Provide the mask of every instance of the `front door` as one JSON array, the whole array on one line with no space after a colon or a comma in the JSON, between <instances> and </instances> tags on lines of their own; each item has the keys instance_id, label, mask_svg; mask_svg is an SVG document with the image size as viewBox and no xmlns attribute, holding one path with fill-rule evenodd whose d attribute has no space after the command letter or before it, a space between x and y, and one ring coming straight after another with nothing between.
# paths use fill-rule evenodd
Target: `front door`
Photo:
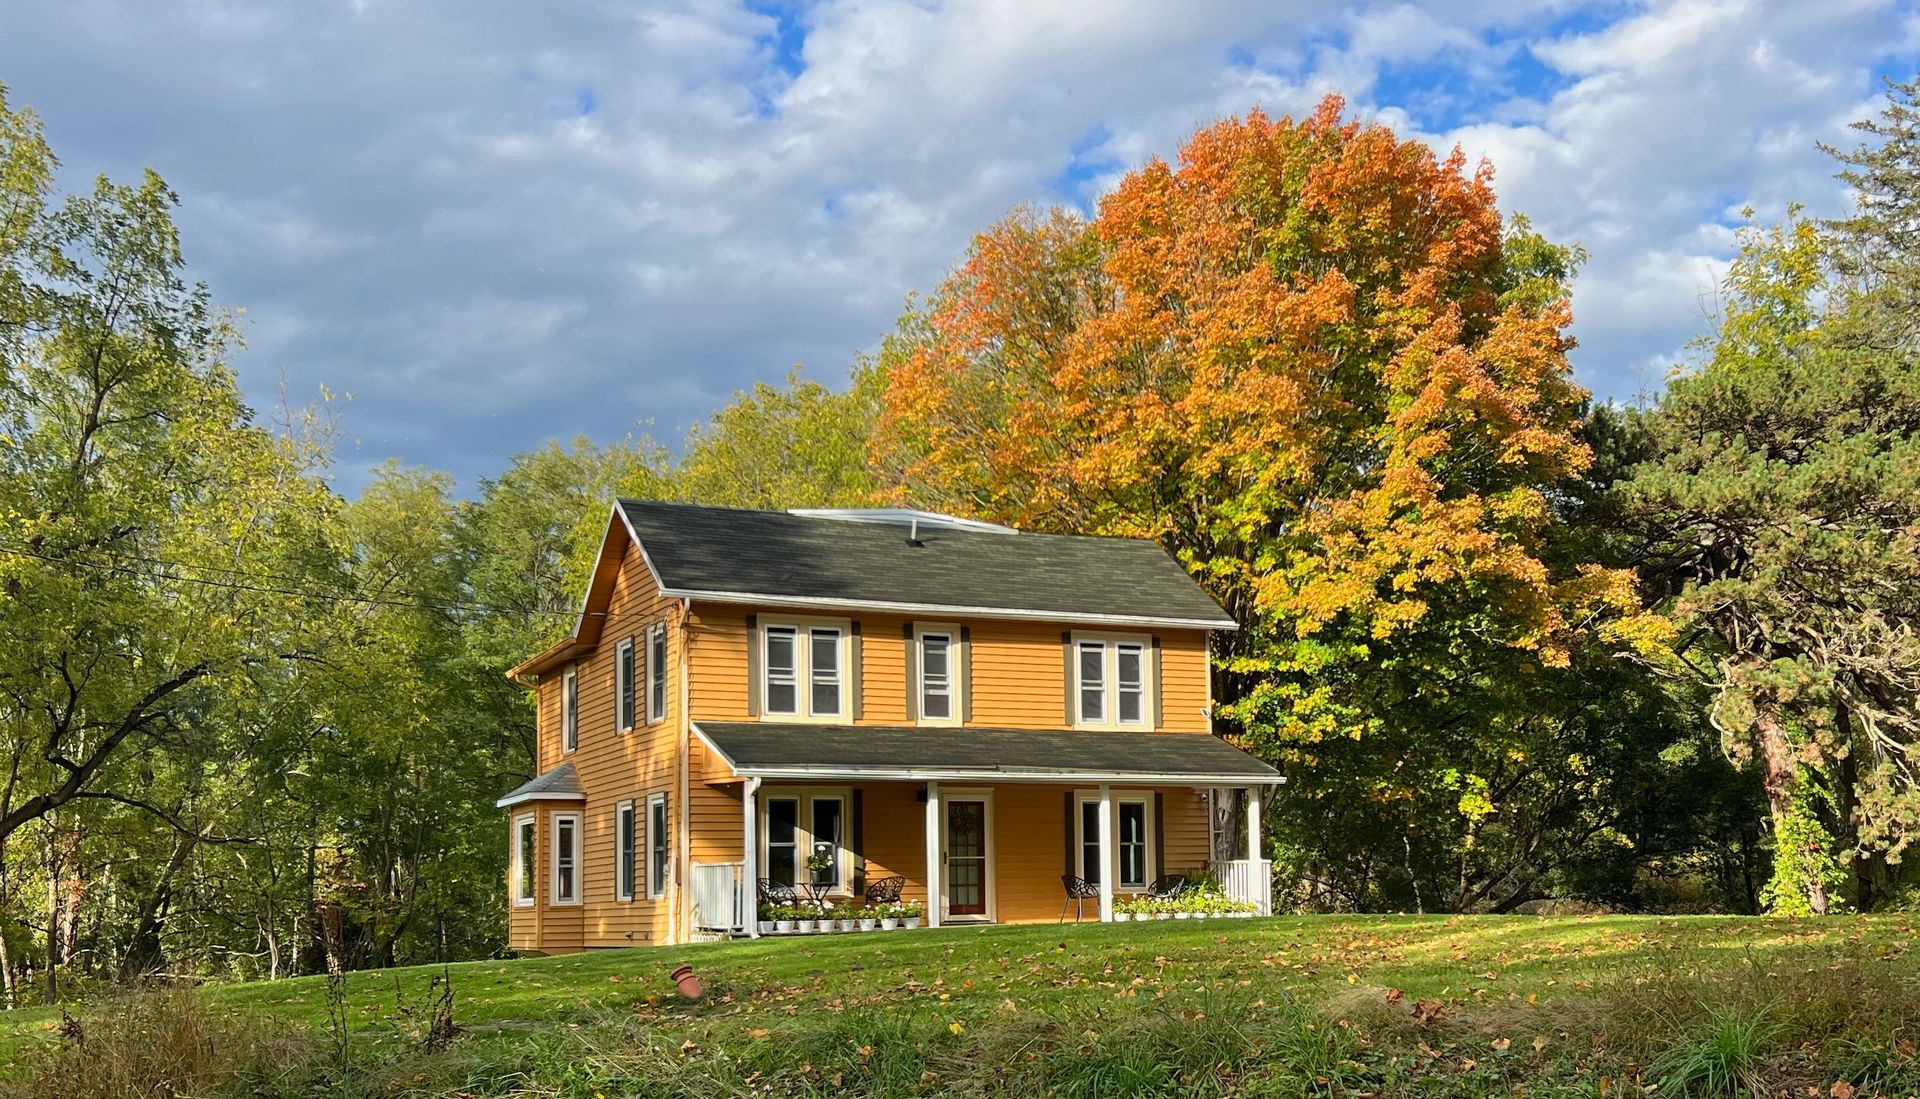
<instances>
[{"instance_id":1,"label":"front door","mask_svg":"<svg viewBox=\"0 0 1920 1099\"><path fill-rule=\"evenodd\" d=\"M988 915L987 893L989 877L987 836L988 824L987 802L983 799L955 798L946 801L945 830L945 871L943 879L947 916L956 918L983 917Z\"/></svg>"}]
</instances>

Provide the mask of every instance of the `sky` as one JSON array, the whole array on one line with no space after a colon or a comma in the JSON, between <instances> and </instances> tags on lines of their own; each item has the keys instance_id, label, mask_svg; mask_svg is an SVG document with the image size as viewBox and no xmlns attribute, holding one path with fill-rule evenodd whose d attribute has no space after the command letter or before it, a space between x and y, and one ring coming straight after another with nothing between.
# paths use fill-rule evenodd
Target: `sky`
<instances>
[{"instance_id":1,"label":"sky","mask_svg":"<svg viewBox=\"0 0 1920 1099\"><path fill-rule=\"evenodd\" d=\"M908 294L934 288L977 233L1019 203L1093 208L1123 173L1152 157L1172 158L1194 129L1253 107L1296 116L1337 91L1357 115L1494 164L1502 208L1591 253L1575 289L1576 376L1603 398L1631 399L1654 388L1707 325L1744 208L1777 220L1792 201L1832 214L1848 201L1818 143L1855 144L1847 123L1875 112L1882 77L1910 78L1920 66L1920 9L1896 0L1675 0L1655 3L1501 0L1329 4L1322 0L1105 0L750 0L743 4L681 0L9 0L0 40L0 84L42 117L69 189L156 168L182 197L178 219L191 272L245 318L239 377L257 406L343 393L338 483L350 491L387 458L451 471L467 489L544 440L648 433L670 444L740 389L794 367L835 386L891 326Z\"/></svg>"}]
</instances>

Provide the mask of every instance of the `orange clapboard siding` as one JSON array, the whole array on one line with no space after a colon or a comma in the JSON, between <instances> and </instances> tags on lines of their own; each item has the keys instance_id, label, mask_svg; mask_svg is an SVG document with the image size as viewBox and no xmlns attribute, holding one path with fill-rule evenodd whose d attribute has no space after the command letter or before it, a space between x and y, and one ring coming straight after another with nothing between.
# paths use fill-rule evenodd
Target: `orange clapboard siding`
<instances>
[{"instance_id":1,"label":"orange clapboard siding","mask_svg":"<svg viewBox=\"0 0 1920 1099\"><path fill-rule=\"evenodd\" d=\"M669 930L669 898L647 899L645 863L649 849L647 799L656 794L668 795L670 825L678 797L679 657L678 601L661 597L641 555L629 544L613 584L600 644L573 666L578 678L578 748L564 751L561 734L565 666L543 675L538 686L540 769L545 770L571 761L588 800L574 806L582 815L582 904L576 908L576 946L620 946L665 940ZM627 800L635 803L635 899L627 901L616 899L617 810ZM656 624L665 628L667 645L665 714L660 721L647 722L648 630ZM635 728L618 732L616 668L620 643L630 638L635 645ZM550 919L543 919L539 933L543 949L552 949L564 935ZM541 886L550 893L550 873L543 868ZM544 896L535 907L548 907Z\"/></svg>"},{"instance_id":2,"label":"orange clapboard siding","mask_svg":"<svg viewBox=\"0 0 1920 1099\"><path fill-rule=\"evenodd\" d=\"M907 724L907 641L903 632L910 623L964 625L969 633L973 725L998 728L1061 728L1065 721L1065 675L1061 635L1071 631L1054 624L1009 621L945 619L863 614L845 621L858 621L861 631L861 714L856 724L895 725ZM742 720L749 717L748 610L736 606L695 602L688 626L692 640L692 720ZM1160 638L1162 731L1207 733L1208 665L1206 634L1198 629L1155 631L1112 631ZM759 612L759 621L780 620L788 612Z\"/></svg>"}]
</instances>

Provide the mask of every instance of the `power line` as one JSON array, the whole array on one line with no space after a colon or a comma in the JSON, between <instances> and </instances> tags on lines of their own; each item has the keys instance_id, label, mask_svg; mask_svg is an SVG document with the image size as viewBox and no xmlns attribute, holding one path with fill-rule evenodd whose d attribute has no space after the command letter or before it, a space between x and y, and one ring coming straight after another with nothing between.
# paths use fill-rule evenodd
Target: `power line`
<instances>
[{"instance_id":1,"label":"power line","mask_svg":"<svg viewBox=\"0 0 1920 1099\"><path fill-rule=\"evenodd\" d=\"M167 560L139 555L121 555L120 561L132 564L58 557L14 544L0 542L0 554L33 559L59 566L85 568L122 575L238 591L283 596L318 602L344 603L400 609L578 617L579 612L564 609L516 608L470 600L442 600L402 591L398 596L366 594L338 588L326 591L284 585L305 583L283 575L232 569L219 566ZM182 575L168 570L185 568L247 578L239 580ZM626 615L594 610L586 615L612 621Z\"/></svg>"}]
</instances>

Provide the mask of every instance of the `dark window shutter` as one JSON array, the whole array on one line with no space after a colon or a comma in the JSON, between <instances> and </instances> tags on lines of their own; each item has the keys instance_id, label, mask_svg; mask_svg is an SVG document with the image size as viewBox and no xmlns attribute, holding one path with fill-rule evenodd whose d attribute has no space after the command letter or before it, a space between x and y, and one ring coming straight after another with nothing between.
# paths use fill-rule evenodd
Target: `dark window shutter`
<instances>
[{"instance_id":1,"label":"dark window shutter","mask_svg":"<svg viewBox=\"0 0 1920 1099\"><path fill-rule=\"evenodd\" d=\"M962 626L960 632L959 679L962 703L961 722L969 725L973 719L973 686L971 674L971 656L970 627Z\"/></svg>"},{"instance_id":2,"label":"dark window shutter","mask_svg":"<svg viewBox=\"0 0 1920 1099\"><path fill-rule=\"evenodd\" d=\"M917 648L913 623L909 622L903 625L903 638L905 653L904 663L905 671L905 708L906 720L910 723L918 721L919 681L917 666Z\"/></svg>"},{"instance_id":3,"label":"dark window shutter","mask_svg":"<svg viewBox=\"0 0 1920 1099\"><path fill-rule=\"evenodd\" d=\"M852 891L857 897L865 894L866 862L864 855L863 789L857 787L852 790L850 816L851 853L853 857L853 868Z\"/></svg>"},{"instance_id":4,"label":"dark window shutter","mask_svg":"<svg viewBox=\"0 0 1920 1099\"><path fill-rule=\"evenodd\" d=\"M1075 725L1075 682L1073 661L1074 657L1071 632L1062 632L1064 724L1068 727Z\"/></svg>"},{"instance_id":5,"label":"dark window shutter","mask_svg":"<svg viewBox=\"0 0 1920 1099\"><path fill-rule=\"evenodd\" d=\"M1156 882L1166 874L1166 868L1164 842L1164 794L1156 790L1153 799L1152 807L1153 815L1154 867L1154 878Z\"/></svg>"},{"instance_id":6,"label":"dark window shutter","mask_svg":"<svg viewBox=\"0 0 1920 1099\"><path fill-rule=\"evenodd\" d=\"M858 620L853 620L850 625L850 667L849 674L851 697L851 717L857 721L863 716L862 640L861 625Z\"/></svg>"},{"instance_id":7,"label":"dark window shutter","mask_svg":"<svg viewBox=\"0 0 1920 1099\"><path fill-rule=\"evenodd\" d=\"M1152 664L1151 716L1150 727L1157 730L1164 725L1164 717L1162 687L1163 682L1162 671L1162 651L1161 638L1157 634L1151 638Z\"/></svg>"},{"instance_id":8,"label":"dark window shutter","mask_svg":"<svg viewBox=\"0 0 1920 1099\"><path fill-rule=\"evenodd\" d=\"M1075 846L1075 796L1072 790L1064 792L1064 874L1078 874L1077 867Z\"/></svg>"},{"instance_id":9,"label":"dark window shutter","mask_svg":"<svg viewBox=\"0 0 1920 1099\"><path fill-rule=\"evenodd\" d=\"M757 615L750 614L746 616L748 697L747 712L749 716L758 717L760 712L760 644L757 626Z\"/></svg>"}]
</instances>

